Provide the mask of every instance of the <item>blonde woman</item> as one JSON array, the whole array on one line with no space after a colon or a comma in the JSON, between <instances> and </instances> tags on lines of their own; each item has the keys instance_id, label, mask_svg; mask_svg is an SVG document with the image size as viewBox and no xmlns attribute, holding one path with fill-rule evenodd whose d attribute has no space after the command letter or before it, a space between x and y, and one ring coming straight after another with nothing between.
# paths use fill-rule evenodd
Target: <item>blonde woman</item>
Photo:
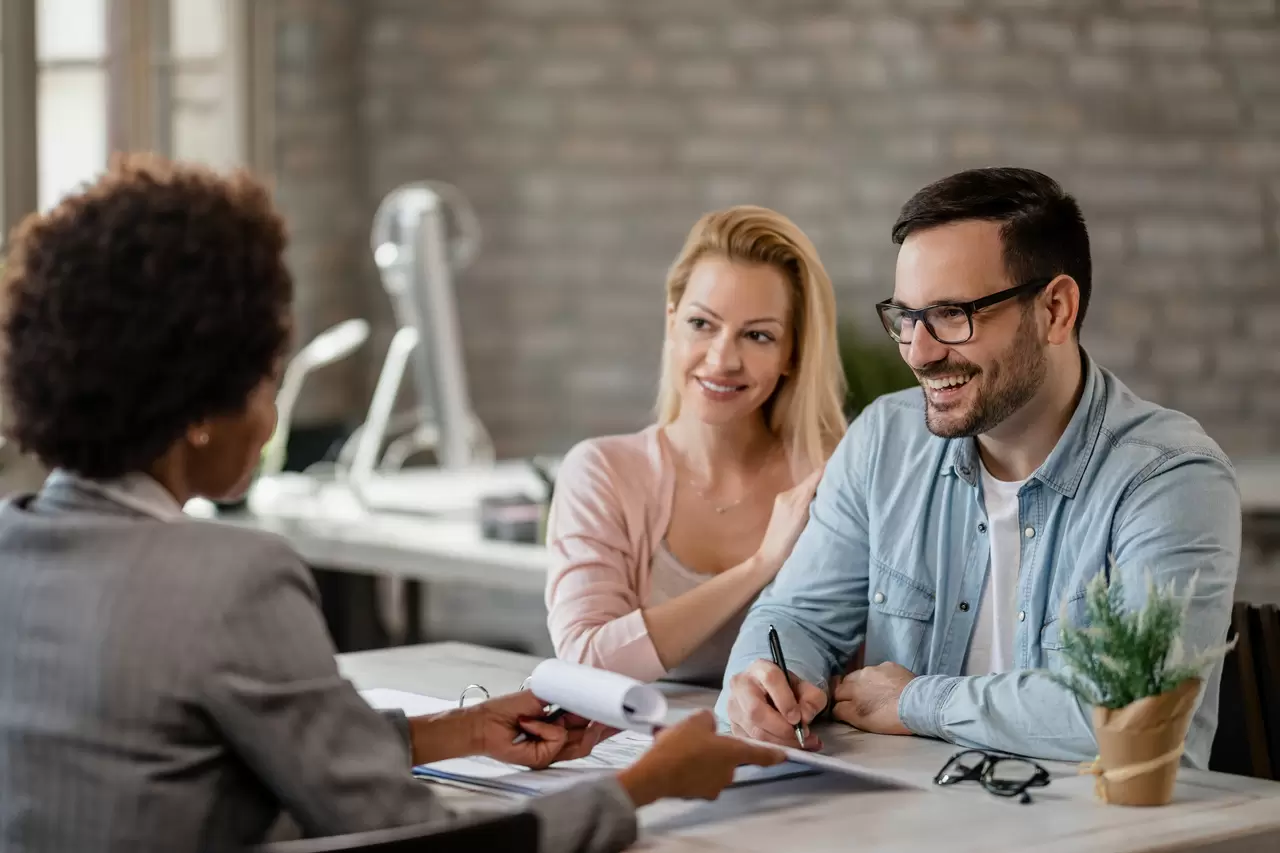
<instances>
[{"instance_id":1,"label":"blonde woman","mask_svg":"<svg viewBox=\"0 0 1280 853\"><path fill-rule=\"evenodd\" d=\"M553 562L546 589L550 633L559 657L649 680L666 679L718 686L745 609L777 573L808 518L808 506L825 462L846 429L842 409L845 383L837 346L832 284L810 240L787 217L762 207L740 206L704 215L694 226L667 277L666 329L656 423L637 433L590 439L575 446L562 461L548 526L548 543Z\"/></svg>"}]
</instances>

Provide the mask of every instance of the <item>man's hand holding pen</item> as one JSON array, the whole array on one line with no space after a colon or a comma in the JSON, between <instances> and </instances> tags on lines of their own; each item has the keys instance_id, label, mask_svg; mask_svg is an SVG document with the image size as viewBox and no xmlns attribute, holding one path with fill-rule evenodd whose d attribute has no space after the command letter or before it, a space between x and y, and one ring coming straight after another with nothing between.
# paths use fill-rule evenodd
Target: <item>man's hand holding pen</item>
<instances>
[{"instance_id":1,"label":"man's hand holding pen","mask_svg":"<svg viewBox=\"0 0 1280 853\"><path fill-rule=\"evenodd\" d=\"M796 746L795 724L803 725L805 733L804 749L812 751L822 749L821 740L809 729L809 725L826 707L828 698L825 692L791 673L785 673L769 660L758 660L730 680L730 693L727 710L733 733L763 741L788 746Z\"/></svg>"}]
</instances>

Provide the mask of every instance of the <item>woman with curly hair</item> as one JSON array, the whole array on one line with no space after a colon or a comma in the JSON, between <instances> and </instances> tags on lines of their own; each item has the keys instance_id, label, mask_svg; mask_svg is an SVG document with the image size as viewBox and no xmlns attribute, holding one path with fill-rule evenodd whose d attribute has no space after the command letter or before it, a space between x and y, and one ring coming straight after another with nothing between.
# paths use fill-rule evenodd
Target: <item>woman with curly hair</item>
<instances>
[{"instance_id":1,"label":"woman with curly hair","mask_svg":"<svg viewBox=\"0 0 1280 853\"><path fill-rule=\"evenodd\" d=\"M526 691L441 716L408 718L374 712L338 671L310 575L295 553L276 536L186 518L181 507L192 497L231 500L243 492L275 423L276 378L290 343L291 278L284 264L285 231L264 189L243 174L228 178L146 157L121 158L101 180L17 229L5 270L0 332L9 436L53 471L41 489L0 505L0 845L10 851L147 851L230 850L260 841L283 809L307 835L327 835L423 822L447 823L451 815L429 788L411 778L410 765L478 752L533 766L585 755L606 732L577 718L540 722L541 702ZM777 763L782 753L716 735L710 713L670 728L638 763L616 775L534 800L541 850L619 850L635 837L635 808L663 796L714 797L741 763Z\"/></svg>"}]
</instances>

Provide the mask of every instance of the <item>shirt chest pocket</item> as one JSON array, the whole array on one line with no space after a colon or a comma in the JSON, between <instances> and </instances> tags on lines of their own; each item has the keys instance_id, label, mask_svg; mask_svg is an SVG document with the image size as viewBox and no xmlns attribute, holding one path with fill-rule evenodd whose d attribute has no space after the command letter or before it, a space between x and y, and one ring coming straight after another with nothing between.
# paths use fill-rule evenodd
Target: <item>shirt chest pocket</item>
<instances>
[{"instance_id":1,"label":"shirt chest pocket","mask_svg":"<svg viewBox=\"0 0 1280 853\"><path fill-rule=\"evenodd\" d=\"M1081 589L1074 593L1065 603L1048 611L1040 632L1041 665L1055 671L1062 667L1061 653L1063 648L1063 629L1069 626L1083 627L1087 611L1085 597L1085 590Z\"/></svg>"},{"instance_id":2,"label":"shirt chest pocket","mask_svg":"<svg viewBox=\"0 0 1280 853\"><path fill-rule=\"evenodd\" d=\"M935 609L935 592L908 576L882 564L875 564L870 580L865 665L870 666L889 661L893 661L917 674L921 674Z\"/></svg>"}]
</instances>

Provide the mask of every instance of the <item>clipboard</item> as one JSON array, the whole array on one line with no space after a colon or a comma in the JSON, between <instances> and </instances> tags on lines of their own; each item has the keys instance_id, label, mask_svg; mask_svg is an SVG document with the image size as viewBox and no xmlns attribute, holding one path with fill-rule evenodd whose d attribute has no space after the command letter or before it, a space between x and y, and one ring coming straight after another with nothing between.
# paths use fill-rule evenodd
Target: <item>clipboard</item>
<instances>
[{"instance_id":1,"label":"clipboard","mask_svg":"<svg viewBox=\"0 0 1280 853\"><path fill-rule=\"evenodd\" d=\"M471 789L518 797L537 796L605 773L615 773L635 762L652 744L656 733L686 717L693 710L671 709L661 688L625 676L587 666L551 659L541 662L521 686L545 701L544 718L567 711L621 730L618 734L598 744L591 754L537 771L484 756L451 759L412 767L414 777ZM469 701L491 698L488 689L479 684L468 684L454 701L389 690L361 691L371 704L428 714L467 706ZM816 774L819 770L801 762L789 761L770 767L745 766L737 768L731 788L778 779Z\"/></svg>"},{"instance_id":2,"label":"clipboard","mask_svg":"<svg viewBox=\"0 0 1280 853\"><path fill-rule=\"evenodd\" d=\"M624 731L602 742L586 757L558 763L541 770L533 770L482 756L447 760L413 767L413 775L418 778L497 793L524 797L542 795L603 775L614 774L635 762L653 743L652 736L636 732ZM731 787L739 787L771 780L816 774L818 770L807 765L789 761L770 767L743 766L736 769Z\"/></svg>"},{"instance_id":3,"label":"clipboard","mask_svg":"<svg viewBox=\"0 0 1280 853\"><path fill-rule=\"evenodd\" d=\"M670 708L660 687L611 672L555 659L542 660L522 685L546 702L544 717L567 711L621 730L621 734L601 742L590 756L536 771L484 757L446 760L412 768L415 776L522 796L541 794L583 779L595 772L615 772L635 761L661 729L675 724L693 711ZM912 785L896 774L872 769L841 758L782 746L788 760L771 768L739 767L733 785L827 772L840 773L895 786ZM456 701L456 707L465 707L470 696L490 698L489 691L481 684L468 684ZM430 697L418 697L432 703L437 711L454 707L454 702Z\"/></svg>"}]
</instances>

